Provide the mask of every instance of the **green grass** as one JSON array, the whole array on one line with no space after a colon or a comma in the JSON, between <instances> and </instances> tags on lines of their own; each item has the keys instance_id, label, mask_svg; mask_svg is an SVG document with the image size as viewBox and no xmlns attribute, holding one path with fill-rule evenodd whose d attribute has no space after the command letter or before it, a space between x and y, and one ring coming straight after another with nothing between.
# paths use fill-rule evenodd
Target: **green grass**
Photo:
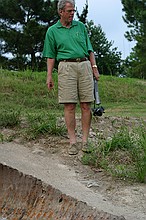
<instances>
[{"instance_id":1,"label":"green grass","mask_svg":"<svg viewBox=\"0 0 146 220\"><path fill-rule=\"evenodd\" d=\"M36 138L47 133L55 135L62 135L65 131L65 129L62 125L61 127L57 126L57 118L63 114L63 106L59 105L57 101L57 73L54 73L55 89L49 93L46 84L46 72L33 72L29 71L21 72L12 72L5 70L1 70L0 77L1 78L0 83L0 127L13 127L17 125L19 132L21 131L24 136L30 139ZM25 123L27 126L21 127L22 121L24 125Z\"/></svg>"},{"instance_id":2,"label":"green grass","mask_svg":"<svg viewBox=\"0 0 146 220\"><path fill-rule=\"evenodd\" d=\"M20 113L19 109L18 111L15 111L11 109L7 110L4 111L2 109L0 112L0 127L14 127L19 124L20 124Z\"/></svg>"},{"instance_id":3,"label":"green grass","mask_svg":"<svg viewBox=\"0 0 146 220\"><path fill-rule=\"evenodd\" d=\"M138 128L136 128L130 131L127 127L123 126L121 126L120 130L117 132L115 132L112 138L108 140L102 140L96 147L92 142L92 152L89 154L84 154L82 158L82 160L83 164L84 164L104 169L105 170L110 174L113 176L123 179L131 180L141 182L143 183L146 182L146 131L145 133L146 124L144 123Z\"/></svg>"},{"instance_id":4,"label":"green grass","mask_svg":"<svg viewBox=\"0 0 146 220\"><path fill-rule=\"evenodd\" d=\"M98 146L95 146L95 143L90 143L92 150L91 154L84 154L82 159L84 164L86 164L102 168L112 175L117 177L130 179L142 182L144 182L146 177L146 142L145 129L146 109L146 81L129 78L120 78L102 75L98 84L99 86L99 93L102 105L105 109L105 116L111 116L133 118L138 118L143 122L138 130L132 129L130 130L123 126L122 125L120 130L116 131L110 140L100 140ZM57 76L57 72L53 72L53 78L55 83L55 87L52 91L48 91L46 84L46 72L37 72L25 71L25 72L1 70L0 75L0 128L11 128L16 131L16 134L26 139L36 139L47 134L54 135L64 135L66 132L66 128L62 125L58 125L58 118L63 117L63 106L58 104ZM4 134L1 131L0 136L0 141L13 141L13 136L6 139ZM76 112L80 113L79 104Z\"/></svg>"},{"instance_id":5,"label":"green grass","mask_svg":"<svg viewBox=\"0 0 146 220\"><path fill-rule=\"evenodd\" d=\"M47 113L44 115L43 113L39 113L31 114L33 113L29 114L28 114L26 118L27 118L27 122L28 128L26 133L27 139L35 139L40 135L50 134L51 135L56 135L58 136L64 134L66 132L66 128L63 126L59 126L57 122L58 122L58 120L55 114L51 114Z\"/></svg>"},{"instance_id":6,"label":"green grass","mask_svg":"<svg viewBox=\"0 0 146 220\"><path fill-rule=\"evenodd\" d=\"M130 104L142 103L146 101L146 82L142 80L141 81L136 79L130 78L120 78L109 76L101 76L101 85L99 81L99 89L101 92L103 102L115 102L120 104L125 103L132 103Z\"/></svg>"},{"instance_id":7,"label":"green grass","mask_svg":"<svg viewBox=\"0 0 146 220\"><path fill-rule=\"evenodd\" d=\"M33 73L29 71L25 72L16 72L2 71L0 75L1 75L0 89L1 91L0 96L1 104L0 102L1 108L2 109L7 109L10 107L14 109L21 108L23 112L25 111L34 110L43 109L47 110L49 107L49 109L54 108L58 109L59 105L58 105L56 100L57 90L55 94L54 91L48 93L46 85L46 73L41 73L35 72ZM57 81L57 77L53 77L55 78L53 79Z\"/></svg>"},{"instance_id":8,"label":"green grass","mask_svg":"<svg viewBox=\"0 0 146 220\"><path fill-rule=\"evenodd\" d=\"M101 76L101 78L98 84L99 84L99 92L102 104L105 108L106 112L106 115L113 116L123 116L138 117L142 117L146 118L146 81L144 80L139 80L131 78L120 78L108 76Z\"/></svg>"},{"instance_id":9,"label":"green grass","mask_svg":"<svg viewBox=\"0 0 146 220\"><path fill-rule=\"evenodd\" d=\"M137 117L146 118L146 103L119 103L121 104L117 103L107 103L104 105L106 112L106 114L109 116L115 116L132 117Z\"/></svg>"},{"instance_id":10,"label":"green grass","mask_svg":"<svg viewBox=\"0 0 146 220\"><path fill-rule=\"evenodd\" d=\"M21 109L22 112L33 111L48 111L46 110L57 112L57 114L62 113L63 106L58 104L57 92L57 74L58 73L54 72L53 76L55 83L55 89L50 92L49 93L46 84L46 72L33 72L29 71L21 72L12 72L5 70L1 70L0 75L0 107L2 110L6 110L10 108L16 110ZM137 116L146 117L146 81L128 78L120 78L109 76L104 76L102 75L98 84L100 97L102 104L105 108L107 115Z\"/></svg>"}]
</instances>

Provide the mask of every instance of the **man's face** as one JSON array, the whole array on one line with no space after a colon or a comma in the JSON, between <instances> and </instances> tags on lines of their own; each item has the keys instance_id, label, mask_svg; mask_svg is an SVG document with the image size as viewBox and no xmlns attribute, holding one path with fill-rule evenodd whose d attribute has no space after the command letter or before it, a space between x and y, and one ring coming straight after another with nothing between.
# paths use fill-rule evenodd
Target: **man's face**
<instances>
[{"instance_id":1,"label":"man's face","mask_svg":"<svg viewBox=\"0 0 146 220\"><path fill-rule=\"evenodd\" d=\"M60 11L60 13L61 19L62 19L66 22L70 22L68 23L72 22L74 15L75 11L74 6L70 3L66 3L66 5L64 9Z\"/></svg>"}]
</instances>

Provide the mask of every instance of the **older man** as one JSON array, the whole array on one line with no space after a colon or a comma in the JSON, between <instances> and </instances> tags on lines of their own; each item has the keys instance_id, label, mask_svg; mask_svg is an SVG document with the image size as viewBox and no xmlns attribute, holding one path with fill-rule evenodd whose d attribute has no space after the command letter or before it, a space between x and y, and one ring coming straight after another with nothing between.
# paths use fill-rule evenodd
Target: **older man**
<instances>
[{"instance_id":1,"label":"older man","mask_svg":"<svg viewBox=\"0 0 146 220\"><path fill-rule=\"evenodd\" d=\"M88 36L87 31L83 23L78 21L73 20L74 15L75 11L75 0L59 0L58 5L58 11L60 18L57 23L52 26L48 28L45 39L43 54L43 56L47 58L47 85L49 90L53 89L54 84L52 76L52 72L54 67L55 61L56 59L59 63L58 70L58 93L59 103L64 104L64 110L65 120L67 128L70 141L70 145L67 152L71 155L77 154L79 149L78 147L75 130L76 126L76 122L75 113L76 105L79 99L81 111L82 137L82 149L84 152L88 152L88 140L89 132L91 124L91 103L94 99L93 92L93 75L98 81L99 77L99 73L96 64L93 49Z\"/></svg>"}]
</instances>

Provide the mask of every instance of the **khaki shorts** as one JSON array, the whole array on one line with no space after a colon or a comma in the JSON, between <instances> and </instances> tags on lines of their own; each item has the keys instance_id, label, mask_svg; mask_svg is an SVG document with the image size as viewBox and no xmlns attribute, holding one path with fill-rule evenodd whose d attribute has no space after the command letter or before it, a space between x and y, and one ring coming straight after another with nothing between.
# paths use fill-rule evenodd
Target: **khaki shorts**
<instances>
[{"instance_id":1,"label":"khaki shorts","mask_svg":"<svg viewBox=\"0 0 146 220\"><path fill-rule=\"evenodd\" d=\"M94 100L93 85L93 74L91 66L90 61L85 61L81 62L60 62L58 68L58 93L59 103L77 103L78 101L83 102L91 102Z\"/></svg>"}]
</instances>

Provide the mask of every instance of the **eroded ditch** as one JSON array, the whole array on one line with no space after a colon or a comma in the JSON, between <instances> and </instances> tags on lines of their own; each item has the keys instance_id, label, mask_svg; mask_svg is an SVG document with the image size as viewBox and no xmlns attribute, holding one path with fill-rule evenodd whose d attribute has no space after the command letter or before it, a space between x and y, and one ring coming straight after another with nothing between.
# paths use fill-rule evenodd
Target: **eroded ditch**
<instances>
[{"instance_id":1,"label":"eroded ditch","mask_svg":"<svg viewBox=\"0 0 146 220\"><path fill-rule=\"evenodd\" d=\"M39 219L43 220L47 219L58 220L56 219L73 220L73 219L80 220L91 220L95 219L112 220L123 220L126 218L116 216L93 208L89 206L85 203L74 198L61 193L59 190L54 188L50 185L45 184L41 180L34 177L30 175L26 175L21 172L6 165L0 164L0 219L2 220L31 219Z\"/></svg>"}]
</instances>

